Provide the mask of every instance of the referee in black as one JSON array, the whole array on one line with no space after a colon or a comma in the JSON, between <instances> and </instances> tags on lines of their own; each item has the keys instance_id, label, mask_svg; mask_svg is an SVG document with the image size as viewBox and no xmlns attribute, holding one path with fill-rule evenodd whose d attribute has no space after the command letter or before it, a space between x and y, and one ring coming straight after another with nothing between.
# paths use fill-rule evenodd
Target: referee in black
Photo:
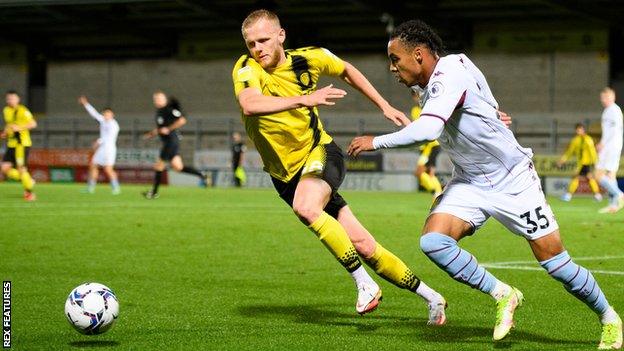
<instances>
[{"instance_id":1,"label":"referee in black","mask_svg":"<svg viewBox=\"0 0 624 351\"><path fill-rule=\"evenodd\" d=\"M154 164L155 174L154 181L152 190L144 192L143 195L148 199L155 199L159 197L158 191L162 176L164 170L168 161L175 171L196 175L200 180L200 185L206 187L209 185L207 172L201 172L192 167L184 166L181 156L179 154L179 146L181 138L179 128L186 124L187 120L182 113L178 102L174 99L169 97L162 91L159 90L153 93L153 104L157 108L155 118L157 126L156 128L144 134L144 139L148 139L158 135L163 144L158 161Z\"/></svg>"}]
</instances>

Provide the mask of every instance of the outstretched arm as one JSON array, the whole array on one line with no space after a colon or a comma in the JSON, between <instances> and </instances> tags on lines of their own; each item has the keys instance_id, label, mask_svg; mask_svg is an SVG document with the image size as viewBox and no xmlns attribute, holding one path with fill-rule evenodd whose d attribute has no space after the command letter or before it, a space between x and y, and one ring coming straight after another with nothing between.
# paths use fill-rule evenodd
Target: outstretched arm
<instances>
[{"instance_id":1,"label":"outstretched arm","mask_svg":"<svg viewBox=\"0 0 624 351\"><path fill-rule=\"evenodd\" d=\"M317 90L311 94L307 95L288 97L264 96L259 89L252 87L246 88L241 91L237 97L241 108L244 115L250 116L268 114L285 111L302 107L312 107L320 105L333 105L336 103L332 100L343 98L346 94L344 90L333 88L333 84Z\"/></svg>"},{"instance_id":2,"label":"outstretched arm","mask_svg":"<svg viewBox=\"0 0 624 351\"><path fill-rule=\"evenodd\" d=\"M385 148L392 148L396 147L422 143L435 140L440 136L444 128L444 121L436 117L423 116L399 131L375 137L369 136L355 137L348 147L348 155L355 156L364 151L370 151Z\"/></svg>"},{"instance_id":3,"label":"outstretched arm","mask_svg":"<svg viewBox=\"0 0 624 351\"><path fill-rule=\"evenodd\" d=\"M83 106L91 116L99 122L103 122L104 121L104 117L88 102L87 98L84 95L79 97L79 103L83 105Z\"/></svg>"},{"instance_id":4,"label":"outstretched arm","mask_svg":"<svg viewBox=\"0 0 624 351\"><path fill-rule=\"evenodd\" d=\"M410 121L403 112L400 111L391 106L378 92L363 74L351 64L345 61L345 68L341 77L346 82L353 87L361 92L383 112L384 116L398 126L404 125L408 125Z\"/></svg>"}]
</instances>

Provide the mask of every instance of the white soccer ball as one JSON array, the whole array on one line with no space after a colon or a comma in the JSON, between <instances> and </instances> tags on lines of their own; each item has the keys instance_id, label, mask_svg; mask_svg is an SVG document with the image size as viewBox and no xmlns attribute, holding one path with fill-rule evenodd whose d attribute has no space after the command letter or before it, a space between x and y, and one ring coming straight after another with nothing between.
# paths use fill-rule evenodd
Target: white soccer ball
<instances>
[{"instance_id":1,"label":"white soccer ball","mask_svg":"<svg viewBox=\"0 0 624 351\"><path fill-rule=\"evenodd\" d=\"M79 333L92 335L104 333L111 328L118 316L119 312L119 305L116 297L112 290L104 285L97 283L85 283L72 290L67 299L65 305L65 314L69 322Z\"/></svg>"}]
</instances>

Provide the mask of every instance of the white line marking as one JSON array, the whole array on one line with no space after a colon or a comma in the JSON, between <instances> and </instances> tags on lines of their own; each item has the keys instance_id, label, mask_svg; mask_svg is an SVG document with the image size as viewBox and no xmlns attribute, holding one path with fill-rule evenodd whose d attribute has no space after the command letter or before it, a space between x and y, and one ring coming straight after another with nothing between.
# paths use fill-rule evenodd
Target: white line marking
<instances>
[{"instance_id":1,"label":"white line marking","mask_svg":"<svg viewBox=\"0 0 624 351\"><path fill-rule=\"evenodd\" d=\"M526 266L501 265L491 264L482 264L483 267L491 269L500 269L515 270L538 271L544 271L544 269L538 267ZM624 272L618 271L614 271L598 270L588 269L593 273L605 274L610 275L624 275Z\"/></svg>"},{"instance_id":2,"label":"white line marking","mask_svg":"<svg viewBox=\"0 0 624 351\"><path fill-rule=\"evenodd\" d=\"M624 255L619 255L615 256L600 256L578 257L571 257L575 261L592 261L605 260L620 259L624 259ZM484 265L500 265L504 266L505 265L528 264L533 264L537 261L533 260L531 261L506 261L500 262L484 263Z\"/></svg>"}]
</instances>

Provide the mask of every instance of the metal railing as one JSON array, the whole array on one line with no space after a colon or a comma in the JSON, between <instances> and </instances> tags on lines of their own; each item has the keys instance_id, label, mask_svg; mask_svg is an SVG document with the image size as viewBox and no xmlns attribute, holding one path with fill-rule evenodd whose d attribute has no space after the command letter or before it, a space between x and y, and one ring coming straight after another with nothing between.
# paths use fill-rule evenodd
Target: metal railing
<instances>
[{"instance_id":1,"label":"metal railing","mask_svg":"<svg viewBox=\"0 0 624 351\"><path fill-rule=\"evenodd\" d=\"M98 136L99 132L97 123L92 120L84 118L44 118L39 121L39 126L31 132L35 147L52 148L76 148L89 147ZM515 118L511 127L520 143L540 153L560 153L574 134L574 122L548 118L533 118L529 119ZM216 149L225 149L230 147L230 135L235 131L244 134L244 129L240 118L227 117L199 118L192 120L182 128L183 146L187 151L209 148ZM365 134L378 134L396 131L395 127L382 118L369 118L352 116L346 117L322 119L325 129L336 139L345 143L355 136ZM118 140L118 147L139 148L158 145L154 141L144 141L141 135L154 128L154 122L149 118L120 119L120 132ZM586 119L585 123L591 136L597 136L600 131L599 119Z\"/></svg>"}]
</instances>

